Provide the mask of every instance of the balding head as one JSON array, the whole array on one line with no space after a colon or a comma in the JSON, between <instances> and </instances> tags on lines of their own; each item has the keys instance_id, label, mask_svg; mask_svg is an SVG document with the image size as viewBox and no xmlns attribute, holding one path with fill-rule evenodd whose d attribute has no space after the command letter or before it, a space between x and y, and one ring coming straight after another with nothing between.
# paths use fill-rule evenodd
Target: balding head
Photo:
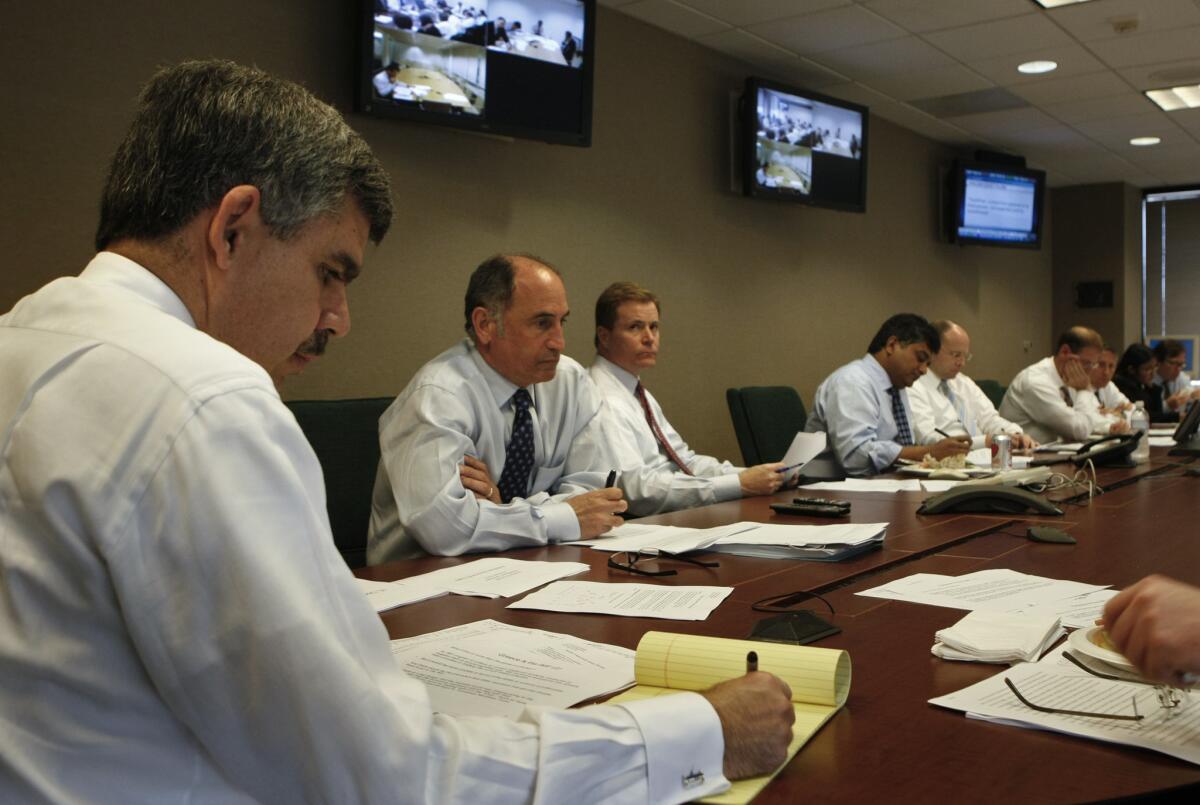
<instances>
[{"instance_id":1,"label":"balding head","mask_svg":"<svg viewBox=\"0 0 1200 805\"><path fill-rule=\"evenodd\" d=\"M969 335L960 325L949 320L939 320L932 323L941 340L940 349L931 360L930 368L940 380L951 380L961 372L971 357Z\"/></svg>"},{"instance_id":2,"label":"balding head","mask_svg":"<svg viewBox=\"0 0 1200 805\"><path fill-rule=\"evenodd\" d=\"M485 362L513 384L523 387L553 379L559 358L565 347L563 328L568 312L565 288L558 271L546 262L530 255L497 255L481 264L472 276L466 299L469 332Z\"/></svg>"}]
</instances>

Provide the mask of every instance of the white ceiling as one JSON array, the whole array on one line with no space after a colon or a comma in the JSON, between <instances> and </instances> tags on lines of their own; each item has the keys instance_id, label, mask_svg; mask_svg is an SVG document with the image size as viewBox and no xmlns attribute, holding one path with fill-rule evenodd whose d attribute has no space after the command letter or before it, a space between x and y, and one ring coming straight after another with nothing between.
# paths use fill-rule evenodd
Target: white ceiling
<instances>
[{"instance_id":1,"label":"white ceiling","mask_svg":"<svg viewBox=\"0 0 1200 805\"><path fill-rule=\"evenodd\" d=\"M1025 155L1032 166L1047 170L1052 186L1122 181L1141 187L1200 183L1200 109L1165 113L1142 94L1142 90L1200 82L1200 0L1096 0L1045 11L1031 0L599 0L600 4L748 62L754 73L866 105L872 113L939 141L962 147L982 147ZM958 100L1007 100L999 110L942 117L930 100L980 91L991 92ZM1039 77L1019 74L1016 65L1036 58L1057 61L1059 69ZM1159 136L1162 144L1148 148L1128 145L1134 136ZM1118 34L1115 24L1133 27Z\"/></svg>"}]
</instances>

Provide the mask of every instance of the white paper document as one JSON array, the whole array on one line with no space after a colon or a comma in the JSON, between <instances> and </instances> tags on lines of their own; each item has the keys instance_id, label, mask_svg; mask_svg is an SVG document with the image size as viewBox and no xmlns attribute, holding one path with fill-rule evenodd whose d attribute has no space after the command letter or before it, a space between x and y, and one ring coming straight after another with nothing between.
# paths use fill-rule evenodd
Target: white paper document
<instances>
[{"instance_id":1,"label":"white paper document","mask_svg":"<svg viewBox=\"0 0 1200 805\"><path fill-rule=\"evenodd\" d=\"M787 452L781 460L787 469L785 477L785 483L794 481L806 464L826 449L827 443L827 435L823 432L810 433L802 431L797 433Z\"/></svg>"},{"instance_id":2,"label":"white paper document","mask_svg":"<svg viewBox=\"0 0 1200 805\"><path fill-rule=\"evenodd\" d=\"M408 583L404 580L393 582L382 582L356 578L355 581L360 590L366 595L376 612L380 612L447 594L447 590L434 585L418 583Z\"/></svg>"},{"instance_id":3,"label":"white paper document","mask_svg":"<svg viewBox=\"0 0 1200 805\"><path fill-rule=\"evenodd\" d=\"M922 491L922 480L915 478L910 479L848 479L841 481L827 481L804 485L800 490L818 490L848 492L875 492L892 493L904 491L911 491L918 492Z\"/></svg>"},{"instance_id":4,"label":"white paper document","mask_svg":"<svg viewBox=\"0 0 1200 805\"><path fill-rule=\"evenodd\" d=\"M772 523L746 523L740 524L748 527L717 540L716 545L746 544L803 547L818 547L836 545L858 545L881 537L889 523L845 523L821 525L782 524Z\"/></svg>"},{"instance_id":5,"label":"white paper document","mask_svg":"<svg viewBox=\"0 0 1200 805\"><path fill-rule=\"evenodd\" d=\"M1147 748L1194 763L1200 763L1200 700L1189 696L1173 716L1159 706L1153 685L1104 680L1080 670L1044 663L1022 663L962 690L929 700L931 704L965 712L971 717L1008 725L1041 728L1098 740ZM1021 703L1005 682L1010 677L1024 698L1039 706L1088 712L1128 715L1139 714L1144 719L1131 721L1039 712Z\"/></svg>"},{"instance_id":6,"label":"white paper document","mask_svg":"<svg viewBox=\"0 0 1200 805\"><path fill-rule=\"evenodd\" d=\"M1013 612L1029 614L1052 615L1060 620L1063 627L1072 629L1091 627L1101 617L1105 605L1109 599L1116 595L1118 591L1106 588L1065 599L1021 608Z\"/></svg>"},{"instance_id":7,"label":"white paper document","mask_svg":"<svg viewBox=\"0 0 1200 805\"><path fill-rule=\"evenodd\" d=\"M515 596L555 580L579 574L588 569L588 565L576 562L551 562L515 559L504 557L488 557L392 582L380 582L363 579L356 579L359 586L368 597L378 612L450 593L462 595L494 598Z\"/></svg>"},{"instance_id":8,"label":"white paper document","mask_svg":"<svg viewBox=\"0 0 1200 805\"><path fill-rule=\"evenodd\" d=\"M569 635L512 626L492 620L484 620L416 637L392 641L392 651L405 673L425 683L434 712L465 716L497 716L515 718L529 705L563 707L629 687L634 681L634 650L588 641Z\"/></svg>"},{"instance_id":9,"label":"white paper document","mask_svg":"<svg viewBox=\"0 0 1200 805\"><path fill-rule=\"evenodd\" d=\"M558 581L507 606L511 609L529 609L562 612L604 614L634 617L647 617L680 620L704 620L732 591L733 587L703 586L669 586L635 583L613 583L570 581Z\"/></svg>"},{"instance_id":10,"label":"white paper document","mask_svg":"<svg viewBox=\"0 0 1200 805\"><path fill-rule=\"evenodd\" d=\"M956 577L936 574L915 574L856 594L863 596L891 599L951 608L974 610L983 609L995 611L1010 612L1061 601L1104 589L1107 585L1093 585L1029 575L1006 569L982 570Z\"/></svg>"},{"instance_id":11,"label":"white paper document","mask_svg":"<svg viewBox=\"0 0 1200 805\"><path fill-rule=\"evenodd\" d=\"M1152 435L1148 437L1149 445L1153 447L1174 447L1176 444L1176 440L1171 435L1161 436L1154 436Z\"/></svg>"},{"instance_id":12,"label":"white paper document","mask_svg":"<svg viewBox=\"0 0 1200 805\"><path fill-rule=\"evenodd\" d=\"M595 549L614 552L631 551L648 554L654 554L660 551L675 553L706 549L720 539L758 525L757 523L740 522L729 525L705 529L627 523L613 529L604 537L582 541L573 544L587 545Z\"/></svg>"}]
</instances>

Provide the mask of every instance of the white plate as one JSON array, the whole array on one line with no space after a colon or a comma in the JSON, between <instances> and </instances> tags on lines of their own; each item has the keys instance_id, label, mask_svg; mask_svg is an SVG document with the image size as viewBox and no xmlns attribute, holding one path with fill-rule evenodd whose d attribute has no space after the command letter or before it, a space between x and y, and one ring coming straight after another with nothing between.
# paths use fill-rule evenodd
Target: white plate
<instances>
[{"instance_id":1,"label":"white plate","mask_svg":"<svg viewBox=\"0 0 1200 805\"><path fill-rule=\"evenodd\" d=\"M1095 632L1104 630L1100 625L1073 631L1068 640L1069 647L1087 656L1101 661L1121 669L1136 671L1135 667L1120 653L1105 648L1092 641L1091 636Z\"/></svg>"}]
</instances>

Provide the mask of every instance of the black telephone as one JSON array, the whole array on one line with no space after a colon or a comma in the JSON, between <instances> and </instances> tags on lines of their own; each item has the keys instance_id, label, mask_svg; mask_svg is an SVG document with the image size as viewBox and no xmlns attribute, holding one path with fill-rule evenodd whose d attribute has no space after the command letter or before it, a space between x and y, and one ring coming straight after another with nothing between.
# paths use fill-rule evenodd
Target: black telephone
<instances>
[{"instance_id":1,"label":"black telephone","mask_svg":"<svg viewBox=\"0 0 1200 805\"><path fill-rule=\"evenodd\" d=\"M1079 468L1090 461L1096 466L1114 465L1123 466L1135 466L1129 457L1136 448L1143 435L1140 431L1127 434L1116 434L1102 437L1083 444L1069 460Z\"/></svg>"},{"instance_id":2,"label":"black telephone","mask_svg":"<svg viewBox=\"0 0 1200 805\"><path fill-rule=\"evenodd\" d=\"M925 499L917 510L918 514L977 512L1023 513L1028 510L1038 514L1062 515L1063 511L1045 499L1026 490L1000 484L964 484Z\"/></svg>"}]
</instances>

